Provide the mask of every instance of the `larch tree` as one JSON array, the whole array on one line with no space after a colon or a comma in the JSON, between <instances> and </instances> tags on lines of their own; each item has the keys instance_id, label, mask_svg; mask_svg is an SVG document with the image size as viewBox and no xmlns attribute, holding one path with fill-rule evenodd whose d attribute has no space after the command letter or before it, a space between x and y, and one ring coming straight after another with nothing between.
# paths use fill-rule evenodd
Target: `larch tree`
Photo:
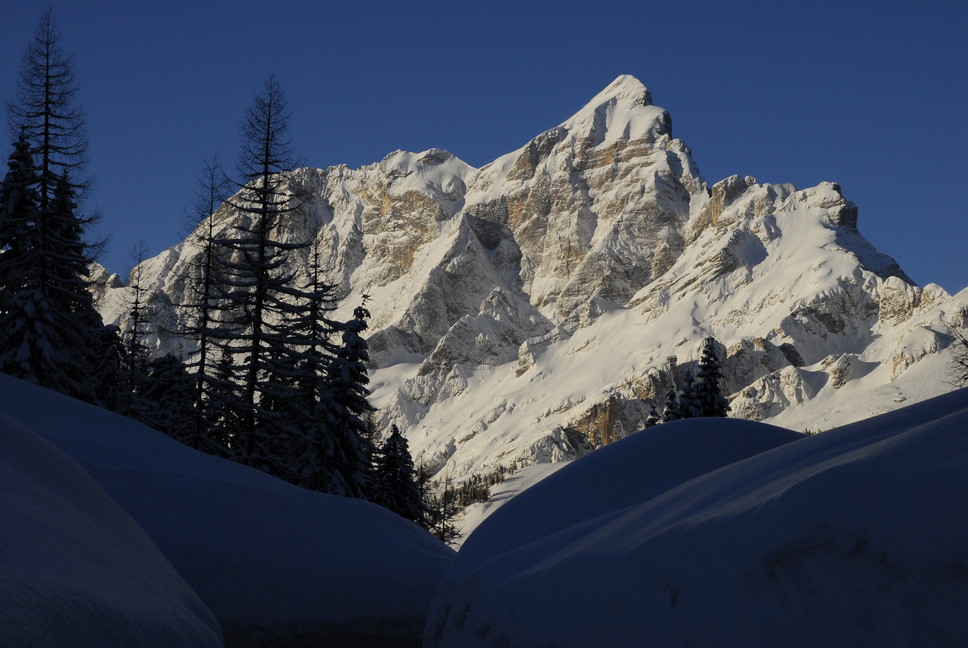
<instances>
[{"instance_id":1,"label":"larch tree","mask_svg":"<svg viewBox=\"0 0 968 648\"><path fill-rule=\"evenodd\" d=\"M292 480L289 446L300 436L294 420L277 410L295 396L295 382L301 355L299 339L288 322L299 315L304 295L296 283L292 253L307 247L309 241L291 241L291 222L299 216L302 199L293 188L292 174L297 162L287 135L290 116L281 86L272 76L243 119L238 191L225 202L235 211L232 227L216 236L215 243L222 251L220 286L224 297L219 319L224 338L218 342L236 359L238 389L230 391L231 400L225 404L235 411L239 426L233 433L233 455L239 461Z\"/></svg>"},{"instance_id":2,"label":"larch tree","mask_svg":"<svg viewBox=\"0 0 968 648\"><path fill-rule=\"evenodd\" d=\"M7 103L10 125L20 135L16 151L18 164L28 163L32 169L26 176L23 171L11 181L18 182L29 176L29 200L12 209L9 199L3 208L5 224L1 225L3 258L0 274L5 305L0 316L0 364L5 372L90 402L104 402L110 399L103 391L110 388L114 377L101 373L118 364L105 356L117 353L116 331L105 327L96 309L86 279L94 248L84 241L84 230L92 220L78 215L78 197L87 185L79 179L84 165L87 144L82 115L75 102L77 88L69 58L62 53L52 11L46 11L23 58L15 98Z\"/></svg>"},{"instance_id":3,"label":"larch tree","mask_svg":"<svg viewBox=\"0 0 968 648\"><path fill-rule=\"evenodd\" d=\"M143 397L147 375L147 366L150 361L150 351L146 340L153 332L152 326L153 318L149 308L148 291L145 285L143 264L147 257L147 245L142 241L128 253L133 264L129 275L126 319L128 323L122 336L122 343L124 349L122 379L125 401L120 410L123 414L150 425L152 423L147 412L149 408Z\"/></svg>"},{"instance_id":4,"label":"larch tree","mask_svg":"<svg viewBox=\"0 0 968 648\"><path fill-rule=\"evenodd\" d=\"M217 159L213 157L205 162L197 184L189 223L191 230L187 239L198 251L180 279L186 286L184 302L178 305L181 314L179 335L191 341L190 359L186 366L193 376L193 411L195 419L191 434L181 440L191 447L215 454L223 454L221 444L215 441L212 428L218 424L216 401L230 385L217 383L216 363L220 341L224 344L226 333L219 321L219 312L224 301L225 289L222 283L222 265L221 250L215 238L218 232L216 214L226 199L229 183Z\"/></svg>"}]
</instances>

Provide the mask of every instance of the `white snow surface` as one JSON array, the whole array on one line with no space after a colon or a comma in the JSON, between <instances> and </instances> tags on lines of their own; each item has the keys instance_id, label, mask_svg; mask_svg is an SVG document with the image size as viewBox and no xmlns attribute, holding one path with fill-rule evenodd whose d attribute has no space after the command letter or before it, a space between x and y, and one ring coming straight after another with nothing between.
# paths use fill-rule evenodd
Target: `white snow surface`
<instances>
[{"instance_id":1,"label":"white snow surface","mask_svg":"<svg viewBox=\"0 0 968 648\"><path fill-rule=\"evenodd\" d=\"M85 646L181 646L186 648L222 646L222 634L217 619L179 575L148 536L84 470L52 444L0 412L0 555L0 645L7 647L66 648ZM45 394L31 404L43 408Z\"/></svg>"},{"instance_id":2,"label":"white snow surface","mask_svg":"<svg viewBox=\"0 0 968 648\"><path fill-rule=\"evenodd\" d=\"M437 591L425 635L425 646L709 646L965 646L968 639L968 520L963 514L968 485L968 389L823 433L800 438L793 432L757 423L722 419L697 419L661 425L641 432L576 461L505 504L472 533Z\"/></svg>"},{"instance_id":3,"label":"white snow surface","mask_svg":"<svg viewBox=\"0 0 968 648\"><path fill-rule=\"evenodd\" d=\"M198 453L158 432L123 417L0 374L0 412L49 441L81 466L147 533L175 569L221 622L228 645L259 641L314 640L332 645L393 645L417 642L429 601L438 580L455 554L425 531L374 504L307 491L250 468ZM77 533L81 523L55 512L45 515L46 502L77 488L61 474L73 469L79 483L85 475L62 455L57 463L13 464L27 487L52 491L50 496L30 495L26 500L3 493L17 512L40 509L19 543L47 542L53 562L82 563L52 576L40 565L20 572L18 587L45 597L35 604L63 601L51 614L71 612L72 599L89 591L112 596L106 607L129 620L127 601L139 612L138 601L195 599L171 570L142 593L144 580L167 565L143 533L118 555L119 569L89 581L92 560L110 564L106 556L122 542L111 537L136 526L117 509L113 519L95 518ZM70 554L75 544L99 546L101 552ZM161 636L155 643L121 642L117 645L180 645ZM95 485L87 483L82 487L101 494L100 510L111 504ZM130 584L110 591L129 572ZM78 645L92 645L92 635L78 638ZM160 609L179 611L171 600ZM172 626L185 624L172 612ZM204 620L203 605L194 613ZM206 645L202 640L181 645ZM145 614L146 628L154 617ZM91 495L82 501L100 502Z\"/></svg>"},{"instance_id":4,"label":"white snow surface","mask_svg":"<svg viewBox=\"0 0 968 648\"><path fill-rule=\"evenodd\" d=\"M455 521L455 526L460 530L460 536L452 542L452 546L460 548L472 532L488 517L523 491L528 489L548 476L566 466L570 462L559 462L555 463L541 463L521 468L512 474L504 481L491 488L490 496L485 502L473 503L461 511Z\"/></svg>"}]
</instances>

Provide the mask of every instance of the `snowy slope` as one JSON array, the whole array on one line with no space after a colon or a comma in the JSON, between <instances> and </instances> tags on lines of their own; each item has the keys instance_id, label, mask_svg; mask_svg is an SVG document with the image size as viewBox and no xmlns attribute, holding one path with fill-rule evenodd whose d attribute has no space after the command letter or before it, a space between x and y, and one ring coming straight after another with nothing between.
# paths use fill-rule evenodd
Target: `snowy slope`
<instances>
[{"instance_id":1,"label":"snowy slope","mask_svg":"<svg viewBox=\"0 0 968 648\"><path fill-rule=\"evenodd\" d=\"M472 534L438 589L425 636L425 646L551 645L770 646L964 646L968 633L968 524L963 513L968 486L968 391L962 390L852 425L790 441L790 432L750 422L698 419L655 427L570 464L501 508ZM764 440L775 447L713 471L724 445L745 444L751 452ZM582 498L577 510L568 506L576 493Z\"/></svg>"},{"instance_id":2,"label":"snowy slope","mask_svg":"<svg viewBox=\"0 0 968 648\"><path fill-rule=\"evenodd\" d=\"M142 529L116 504L92 478L62 452L30 430L0 412L0 517L3 521L0 548L0 645L11 648L68 648L84 646L163 646L188 648L223 645L218 622ZM29 406L40 409L46 406L46 393L34 389Z\"/></svg>"},{"instance_id":3,"label":"snowy slope","mask_svg":"<svg viewBox=\"0 0 968 648\"><path fill-rule=\"evenodd\" d=\"M454 553L418 527L373 504L306 491L246 467L197 453L157 432L125 418L0 375L0 411L39 434L76 461L145 530L175 568L221 621L227 643L238 645L254 640L329 641L329 645L365 645L367 639L378 645L416 641L437 580L452 559Z\"/></svg>"},{"instance_id":4,"label":"snowy slope","mask_svg":"<svg viewBox=\"0 0 968 648\"><path fill-rule=\"evenodd\" d=\"M915 286L892 259L873 248L859 232L858 210L832 181L804 189L734 175L708 186L685 143L673 136L671 118L638 80L623 74L568 119L478 170L445 151L393 152L380 162L360 168L301 169L293 180L312 196L302 214L287 224L285 237L318 240L327 253L329 275L348 290L343 316L370 294L373 401L382 430L396 423L406 435L415 458L438 470L437 478L459 480L494 468L572 459L587 450L582 434L599 446L640 429L649 408L697 362L702 338L712 334L719 340L734 416L803 429L825 429L947 392L946 365L952 349L948 327L966 323L968 291L951 296L935 285ZM144 269L162 330L174 330L178 316L171 304L184 302L196 251L190 240L146 262ZM126 290L103 278L101 309L108 321L124 323ZM182 338L161 333L158 351L188 351ZM219 227L229 226L235 216L226 208L215 216Z\"/></svg>"}]
</instances>

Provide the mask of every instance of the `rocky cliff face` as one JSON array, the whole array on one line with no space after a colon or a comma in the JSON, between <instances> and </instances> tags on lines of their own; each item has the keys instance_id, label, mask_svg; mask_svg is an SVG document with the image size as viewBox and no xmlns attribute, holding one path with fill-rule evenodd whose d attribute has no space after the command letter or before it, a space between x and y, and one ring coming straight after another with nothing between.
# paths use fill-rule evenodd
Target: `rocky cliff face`
<instances>
[{"instance_id":1,"label":"rocky cliff face","mask_svg":"<svg viewBox=\"0 0 968 648\"><path fill-rule=\"evenodd\" d=\"M294 179L311 198L284 234L294 240L318 239L328 253L330 277L347 288L349 310L363 293L370 294L374 399L384 428L394 421L405 430L416 458L456 477L514 463L557 460L586 451L584 437L603 444L640 428L648 408L698 360L700 339L713 334L723 345L724 366L735 415L798 426L827 427L945 391L946 325L964 320L968 295L949 296L937 286L915 287L891 258L876 251L857 231L857 210L832 182L803 190L734 176L707 187L683 141L673 138L670 118L639 81L624 75L601 92L572 118L479 170L442 150L391 153L380 163L361 168L302 169ZM185 352L184 343L164 332L175 327L177 316L172 307L191 285L191 258L197 251L190 239L143 265L143 281L154 293L162 329L157 348ZM124 324L124 289L104 279L101 305L106 318ZM225 223L235 217L227 208L216 216Z\"/></svg>"}]
</instances>

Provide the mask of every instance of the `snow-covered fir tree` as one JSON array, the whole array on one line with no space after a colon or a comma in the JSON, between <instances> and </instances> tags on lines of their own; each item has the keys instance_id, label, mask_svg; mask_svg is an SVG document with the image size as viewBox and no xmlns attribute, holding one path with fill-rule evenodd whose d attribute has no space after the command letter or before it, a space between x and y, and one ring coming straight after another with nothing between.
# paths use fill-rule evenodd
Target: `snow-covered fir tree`
<instances>
[{"instance_id":1,"label":"snow-covered fir tree","mask_svg":"<svg viewBox=\"0 0 968 648\"><path fill-rule=\"evenodd\" d=\"M335 429L342 417L337 414L330 382L329 368L339 350L332 338L342 329L342 325L330 316L336 308L337 288L324 280L322 249L317 240L312 246L306 276L301 286L301 312L288 322L294 338L301 346L301 353L296 369L297 396L293 403L299 408L293 413L298 419L299 438L293 454L293 469L296 483L313 490L342 495L359 492L350 484L335 458L342 454L338 441L343 432Z\"/></svg>"},{"instance_id":2,"label":"snow-covered fir tree","mask_svg":"<svg viewBox=\"0 0 968 648\"><path fill-rule=\"evenodd\" d=\"M684 375L683 386L678 398L678 407L680 419L702 417L702 407L697 392L696 381L692 371L687 369Z\"/></svg>"},{"instance_id":3,"label":"snow-covered fir tree","mask_svg":"<svg viewBox=\"0 0 968 648\"><path fill-rule=\"evenodd\" d=\"M84 279L89 261L81 236L82 224L76 217L72 186L66 178L56 181L52 198L46 206L30 206L34 192L28 189L27 197L19 191L8 190L8 184L18 184L24 176L22 165L31 163L24 155L20 144L11 163L21 167L17 174L8 173L2 192L17 202L0 197L3 239L0 243L0 279L3 283L0 301L0 371L89 402L103 402L102 387L110 384L111 377L103 374L112 366L111 355L118 351L111 339L112 331L104 327Z\"/></svg>"},{"instance_id":4,"label":"snow-covered fir tree","mask_svg":"<svg viewBox=\"0 0 968 648\"><path fill-rule=\"evenodd\" d=\"M658 412L654 403L652 403L644 426L646 429L654 426L660 424L662 420Z\"/></svg>"},{"instance_id":5,"label":"snow-covered fir tree","mask_svg":"<svg viewBox=\"0 0 968 648\"><path fill-rule=\"evenodd\" d=\"M194 438L196 421L194 413L194 380L180 360L169 354L149 361L145 369L145 373L140 385L138 395L144 404L139 420L156 429L183 442Z\"/></svg>"},{"instance_id":6,"label":"snow-covered fir tree","mask_svg":"<svg viewBox=\"0 0 968 648\"><path fill-rule=\"evenodd\" d=\"M77 195L87 185L75 179L84 165L87 142L81 113L75 104L76 84L69 58L62 53L52 11L46 11L23 59L15 97L8 105L11 122L20 132L3 191L0 231L0 278L3 304L0 310L0 367L3 371L83 400L103 403L113 399L104 390L111 389L115 376L103 374L118 364L109 356L117 352L112 329L104 327L86 283L87 270L93 258L91 248L84 240L84 229L92 220L78 215Z\"/></svg>"},{"instance_id":7,"label":"snow-covered fir tree","mask_svg":"<svg viewBox=\"0 0 968 648\"><path fill-rule=\"evenodd\" d=\"M720 361L717 352L718 342L711 336L704 339L697 374L696 394L701 410L701 416L708 417L726 417L730 409L728 401L722 393L720 383L723 377Z\"/></svg>"},{"instance_id":8,"label":"snow-covered fir tree","mask_svg":"<svg viewBox=\"0 0 968 648\"><path fill-rule=\"evenodd\" d=\"M374 450L370 441L365 418L374 409L367 399L370 393L368 387L369 379L365 363L369 361L368 344L361 335L366 329L370 314L364 305L354 308L354 317L343 325L342 344L329 368L329 397L332 403L330 427L332 431L334 452L333 464L341 473L346 483L347 496L365 497L369 491L370 467Z\"/></svg>"},{"instance_id":9,"label":"snow-covered fir tree","mask_svg":"<svg viewBox=\"0 0 968 648\"><path fill-rule=\"evenodd\" d=\"M417 475L409 449L407 440L401 433L395 423L391 428L390 434L378 453L374 463L374 477L370 500L416 523L420 523L424 516L423 504L421 500Z\"/></svg>"},{"instance_id":10,"label":"snow-covered fir tree","mask_svg":"<svg viewBox=\"0 0 968 648\"><path fill-rule=\"evenodd\" d=\"M666 394L666 398L661 422L666 423L681 419L682 417L675 387L670 387Z\"/></svg>"}]
</instances>

